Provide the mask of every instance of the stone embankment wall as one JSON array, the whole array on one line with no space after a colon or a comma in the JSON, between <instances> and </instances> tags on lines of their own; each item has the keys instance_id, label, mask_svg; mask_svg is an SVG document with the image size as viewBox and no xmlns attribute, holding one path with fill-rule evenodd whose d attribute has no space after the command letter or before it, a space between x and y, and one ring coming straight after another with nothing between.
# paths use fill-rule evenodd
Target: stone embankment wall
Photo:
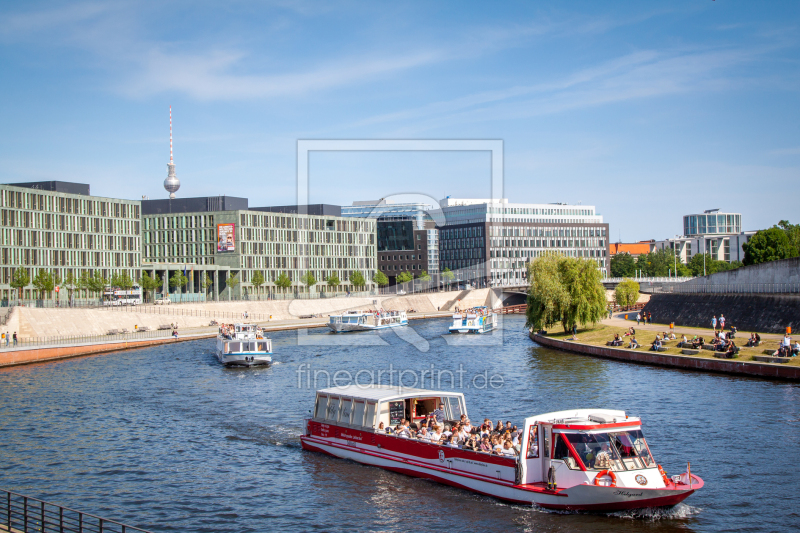
<instances>
[{"instance_id":1,"label":"stone embankment wall","mask_svg":"<svg viewBox=\"0 0 800 533\"><path fill-rule=\"evenodd\" d=\"M216 302L177 304L162 306L147 306L146 313L143 307L76 309L64 309L14 308L6 325L1 330L10 333L17 332L20 338L72 335L103 335L112 329L126 329L133 332L135 326L145 326L151 329L156 329L163 324L177 323L180 328L187 328L207 326L216 312L218 321L233 321L233 318L220 318L224 312L239 318L245 311L251 314L272 315L272 320L289 320L312 314L325 315L340 313L348 310L375 309L374 300L378 301L378 307L388 310L414 310L422 313L451 310L458 306L462 308L485 305L498 308L501 304L496 293L488 288L469 291L457 291L417 294L402 296L379 296L367 298L332 298L328 299Z\"/></svg>"},{"instance_id":2,"label":"stone embankment wall","mask_svg":"<svg viewBox=\"0 0 800 533\"><path fill-rule=\"evenodd\" d=\"M732 325L743 331L752 331L774 333L783 333L786 327L791 327L793 332L800 331L800 295L716 294L654 294L643 310L652 313L653 322L666 324L673 322L678 326L689 326L711 328L711 318L723 314L726 319L726 327Z\"/></svg>"},{"instance_id":3,"label":"stone embankment wall","mask_svg":"<svg viewBox=\"0 0 800 533\"><path fill-rule=\"evenodd\" d=\"M750 286L764 284L768 285L781 284L800 284L800 257L774 261L744 267L697 278L684 283L688 286L719 285L743 285Z\"/></svg>"}]
</instances>

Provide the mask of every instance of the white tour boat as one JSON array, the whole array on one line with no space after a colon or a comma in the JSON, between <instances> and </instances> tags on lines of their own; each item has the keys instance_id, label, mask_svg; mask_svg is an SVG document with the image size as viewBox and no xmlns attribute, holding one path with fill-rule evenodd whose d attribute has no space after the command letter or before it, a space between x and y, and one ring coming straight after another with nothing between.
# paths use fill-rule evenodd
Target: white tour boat
<instances>
[{"instance_id":1,"label":"white tour boat","mask_svg":"<svg viewBox=\"0 0 800 533\"><path fill-rule=\"evenodd\" d=\"M449 330L450 333L474 333L479 334L491 331L497 326L497 314L487 307L483 306L469 309L465 312L460 312L453 315L453 323Z\"/></svg>"},{"instance_id":2,"label":"white tour boat","mask_svg":"<svg viewBox=\"0 0 800 533\"><path fill-rule=\"evenodd\" d=\"M335 333L363 331L382 329L408 325L407 313L403 311L380 311L376 312L360 311L349 311L340 315L331 315L327 326Z\"/></svg>"},{"instance_id":3,"label":"white tour boat","mask_svg":"<svg viewBox=\"0 0 800 533\"><path fill-rule=\"evenodd\" d=\"M271 356L272 350L271 339L264 336L258 327L254 324L237 323L237 324L222 325L217 336L216 353L220 362L226 365L237 366L269 365L272 360Z\"/></svg>"},{"instance_id":4,"label":"white tour boat","mask_svg":"<svg viewBox=\"0 0 800 533\"><path fill-rule=\"evenodd\" d=\"M467 414L463 394L386 386L353 386L318 390L312 417L307 420L305 434L300 438L303 448L462 488L517 504L534 504L548 509L603 512L631 509L674 506L702 487L704 482L689 471L669 478L652 457L642 432L640 419L627 416L623 410L585 409L556 412L525 418L519 441L521 454L506 456L454 447L378 430L380 423L390 429L406 418L413 423L421 420L441 403L445 404L445 425Z\"/></svg>"}]
</instances>

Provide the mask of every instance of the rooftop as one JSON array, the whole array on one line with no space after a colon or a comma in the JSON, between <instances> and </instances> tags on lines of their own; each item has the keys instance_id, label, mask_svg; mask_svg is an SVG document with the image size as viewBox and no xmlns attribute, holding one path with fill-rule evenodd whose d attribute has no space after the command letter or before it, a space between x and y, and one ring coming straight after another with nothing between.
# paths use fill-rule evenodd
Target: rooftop
<instances>
[{"instance_id":1,"label":"rooftop","mask_svg":"<svg viewBox=\"0 0 800 533\"><path fill-rule=\"evenodd\" d=\"M405 398L425 396L425 397L458 396L464 396L460 393L428 390L408 387L371 384L369 385L353 385L323 389L317 391L321 394L336 395L373 400L385 400L397 398Z\"/></svg>"},{"instance_id":2,"label":"rooftop","mask_svg":"<svg viewBox=\"0 0 800 533\"><path fill-rule=\"evenodd\" d=\"M51 192L57 192L64 193L90 196L90 185L81 183L58 181L43 181L39 182L8 183L4 185L33 189Z\"/></svg>"}]
</instances>

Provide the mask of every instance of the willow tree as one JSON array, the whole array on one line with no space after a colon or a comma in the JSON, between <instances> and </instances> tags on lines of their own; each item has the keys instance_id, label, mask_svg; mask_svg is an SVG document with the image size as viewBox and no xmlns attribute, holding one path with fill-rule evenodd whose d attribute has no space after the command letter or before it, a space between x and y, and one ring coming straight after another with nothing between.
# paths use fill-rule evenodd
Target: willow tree
<instances>
[{"instance_id":1,"label":"willow tree","mask_svg":"<svg viewBox=\"0 0 800 533\"><path fill-rule=\"evenodd\" d=\"M618 305L628 307L633 305L638 301L640 287L637 281L626 278L615 287L615 298Z\"/></svg>"},{"instance_id":2,"label":"willow tree","mask_svg":"<svg viewBox=\"0 0 800 533\"><path fill-rule=\"evenodd\" d=\"M594 324L604 316L606 304L605 290L601 282L602 275L595 261L590 259L568 257L554 254L537 258L528 264L528 278L530 282L527 301L527 321L526 326L537 330L549 328L560 322L565 332L569 331L576 325Z\"/></svg>"}]
</instances>

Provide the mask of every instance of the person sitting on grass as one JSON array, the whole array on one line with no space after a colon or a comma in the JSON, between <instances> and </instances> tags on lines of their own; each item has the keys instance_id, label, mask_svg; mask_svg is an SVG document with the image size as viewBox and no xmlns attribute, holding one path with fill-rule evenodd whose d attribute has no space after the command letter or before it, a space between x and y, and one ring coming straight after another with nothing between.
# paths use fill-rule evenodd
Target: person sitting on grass
<instances>
[{"instance_id":1,"label":"person sitting on grass","mask_svg":"<svg viewBox=\"0 0 800 533\"><path fill-rule=\"evenodd\" d=\"M620 337L619 334L615 334L614 337L615 338L611 341L611 345L614 346L620 346L624 343L623 342Z\"/></svg>"},{"instance_id":2,"label":"person sitting on grass","mask_svg":"<svg viewBox=\"0 0 800 533\"><path fill-rule=\"evenodd\" d=\"M640 347L640 346L635 336L632 336L628 348L632 349L636 349Z\"/></svg>"},{"instance_id":3,"label":"person sitting on grass","mask_svg":"<svg viewBox=\"0 0 800 533\"><path fill-rule=\"evenodd\" d=\"M651 351L658 351L661 349L662 345L661 339L659 335L657 335L651 346Z\"/></svg>"},{"instance_id":4,"label":"person sitting on grass","mask_svg":"<svg viewBox=\"0 0 800 533\"><path fill-rule=\"evenodd\" d=\"M734 356L738 350L733 340L729 340L725 352L727 356Z\"/></svg>"},{"instance_id":5,"label":"person sitting on grass","mask_svg":"<svg viewBox=\"0 0 800 533\"><path fill-rule=\"evenodd\" d=\"M756 346L755 333L751 333L750 337L747 343L746 344L747 347L752 347Z\"/></svg>"},{"instance_id":6,"label":"person sitting on grass","mask_svg":"<svg viewBox=\"0 0 800 533\"><path fill-rule=\"evenodd\" d=\"M635 334L635 329L632 327L630 327L628 331L623 335L626 336L634 336Z\"/></svg>"},{"instance_id":7,"label":"person sitting on grass","mask_svg":"<svg viewBox=\"0 0 800 533\"><path fill-rule=\"evenodd\" d=\"M795 356L800 355L800 341L796 341L792 348L792 356Z\"/></svg>"}]
</instances>

